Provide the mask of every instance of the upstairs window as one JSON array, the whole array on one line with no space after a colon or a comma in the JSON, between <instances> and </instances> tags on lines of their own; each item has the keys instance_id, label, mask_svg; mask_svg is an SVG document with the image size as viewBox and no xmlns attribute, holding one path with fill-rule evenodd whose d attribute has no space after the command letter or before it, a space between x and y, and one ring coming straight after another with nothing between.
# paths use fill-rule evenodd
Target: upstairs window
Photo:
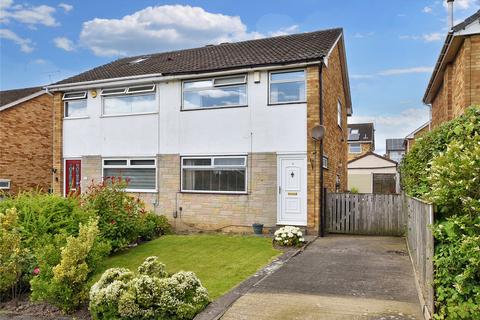
<instances>
[{"instance_id":1,"label":"upstairs window","mask_svg":"<svg viewBox=\"0 0 480 320\"><path fill-rule=\"evenodd\" d=\"M155 92L155 85L144 85L140 86L121 88L111 88L103 89L101 94L103 98L103 115L124 115L133 114L152 113L157 111L157 108Z\"/></svg>"},{"instance_id":2,"label":"upstairs window","mask_svg":"<svg viewBox=\"0 0 480 320\"><path fill-rule=\"evenodd\" d=\"M103 159L103 178L107 181L113 178L117 179L120 178L127 181L127 191L134 192L156 192L156 161L154 157L149 159Z\"/></svg>"},{"instance_id":3,"label":"upstairs window","mask_svg":"<svg viewBox=\"0 0 480 320\"><path fill-rule=\"evenodd\" d=\"M361 153L361 144L359 143L350 143L349 146L349 153Z\"/></svg>"},{"instance_id":4,"label":"upstairs window","mask_svg":"<svg viewBox=\"0 0 480 320\"><path fill-rule=\"evenodd\" d=\"M246 193L247 179L247 160L246 156L231 156L227 157L182 157L182 191L185 192L224 193Z\"/></svg>"},{"instance_id":5,"label":"upstairs window","mask_svg":"<svg viewBox=\"0 0 480 320\"><path fill-rule=\"evenodd\" d=\"M183 110L189 110L215 108L246 106L247 104L247 92L246 75L239 75L237 76L223 77L189 81L183 81Z\"/></svg>"},{"instance_id":6,"label":"upstairs window","mask_svg":"<svg viewBox=\"0 0 480 320\"><path fill-rule=\"evenodd\" d=\"M342 105L339 99L337 102L337 123L339 127L342 127Z\"/></svg>"},{"instance_id":7,"label":"upstairs window","mask_svg":"<svg viewBox=\"0 0 480 320\"><path fill-rule=\"evenodd\" d=\"M87 91L81 91L79 92L70 92L64 93L63 97L64 105L64 115L66 118L85 117L87 114Z\"/></svg>"},{"instance_id":8,"label":"upstairs window","mask_svg":"<svg viewBox=\"0 0 480 320\"><path fill-rule=\"evenodd\" d=\"M269 104L297 103L306 102L306 95L305 72L304 70L296 70L294 71L290 71L270 72L269 79Z\"/></svg>"}]
</instances>

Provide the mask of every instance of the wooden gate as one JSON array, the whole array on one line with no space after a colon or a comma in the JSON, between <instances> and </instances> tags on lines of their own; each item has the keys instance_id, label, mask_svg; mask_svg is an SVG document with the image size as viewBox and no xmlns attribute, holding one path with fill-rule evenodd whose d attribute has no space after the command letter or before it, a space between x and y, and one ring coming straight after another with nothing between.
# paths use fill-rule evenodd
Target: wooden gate
<instances>
[{"instance_id":1,"label":"wooden gate","mask_svg":"<svg viewBox=\"0 0 480 320\"><path fill-rule=\"evenodd\" d=\"M363 194L341 193L327 193L326 202L326 228L328 232L333 233L356 234L379 235L389 235L396 236L405 234L407 222L407 215L404 209L404 197L400 194Z\"/></svg>"}]
</instances>

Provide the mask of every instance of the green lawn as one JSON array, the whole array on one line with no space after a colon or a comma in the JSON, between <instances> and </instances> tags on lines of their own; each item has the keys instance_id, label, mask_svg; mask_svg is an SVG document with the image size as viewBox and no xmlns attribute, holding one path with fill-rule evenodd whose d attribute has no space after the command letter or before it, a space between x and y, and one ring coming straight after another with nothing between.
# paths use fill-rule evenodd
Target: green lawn
<instances>
[{"instance_id":1,"label":"green lawn","mask_svg":"<svg viewBox=\"0 0 480 320\"><path fill-rule=\"evenodd\" d=\"M105 259L100 266L100 270L96 278L105 270L112 267L125 267L134 271L146 257L156 255L166 266L168 272L172 273L182 270L195 272L209 292L211 299L215 299L222 295L266 265L282 252L272 248L271 239L267 238L250 236L204 235L168 235Z\"/></svg>"}]
</instances>

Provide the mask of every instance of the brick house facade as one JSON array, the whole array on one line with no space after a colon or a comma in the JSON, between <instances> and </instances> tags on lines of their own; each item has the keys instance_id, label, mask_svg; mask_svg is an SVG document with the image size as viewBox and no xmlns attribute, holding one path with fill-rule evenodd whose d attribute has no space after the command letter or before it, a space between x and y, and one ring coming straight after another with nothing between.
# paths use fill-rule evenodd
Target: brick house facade
<instances>
[{"instance_id":1,"label":"brick house facade","mask_svg":"<svg viewBox=\"0 0 480 320\"><path fill-rule=\"evenodd\" d=\"M460 115L468 106L480 104L480 9L479 11L461 23L453 27L447 36L446 40L429 83L428 87L424 96L424 103L431 105L431 124L433 128Z\"/></svg>"},{"instance_id":2,"label":"brick house facade","mask_svg":"<svg viewBox=\"0 0 480 320\"><path fill-rule=\"evenodd\" d=\"M0 128L0 144L1 148L0 163L0 180L10 182L10 187L4 190L8 192L15 193L38 188L47 192L52 186L52 133L53 123L52 116L53 98L39 87L4 91L0 92Z\"/></svg>"},{"instance_id":3,"label":"brick house facade","mask_svg":"<svg viewBox=\"0 0 480 320\"><path fill-rule=\"evenodd\" d=\"M348 161L349 161L362 156L375 150L375 131L373 123L357 123L353 124L348 124Z\"/></svg>"},{"instance_id":4,"label":"brick house facade","mask_svg":"<svg viewBox=\"0 0 480 320\"><path fill-rule=\"evenodd\" d=\"M143 115L100 116L105 110L105 88L117 87L117 71L110 65L102 66L48 87L54 94L54 149L53 165L55 169L53 189L58 193L65 193L67 160L81 161L81 188L83 192L91 181L101 181L105 174L106 161L110 159L135 159L139 157L155 160L156 189L147 191L129 191L143 199L148 207L160 214L167 216L177 230L251 232L251 223L263 223L266 231L281 224L279 209L284 197L304 193L305 204L298 207L305 215L305 221L290 223L303 226L312 232L318 231L321 202L320 186L323 174L323 186L330 191L347 190L347 116L351 114L351 102L342 29L333 29L318 32L248 41L231 46L226 44L178 52L177 58L185 52L197 54L201 64L204 52L210 50L232 51L214 63L220 64L234 55L239 61L252 50L256 60L273 54L266 48L271 44L286 49L293 59L311 46L316 51L311 61L279 62L278 57L263 66L250 66L251 61L226 71L224 66L218 72L215 66L201 72L191 70L169 75L164 69L154 81L156 100L159 104L159 112L150 112ZM245 157L245 192L229 192L185 191L186 161L192 157L206 161L211 157ZM227 79L233 75L237 78L245 74L248 104L240 107L185 111L185 83L217 76L213 81ZM301 72L304 76L305 101L271 104L273 73ZM71 119L67 116L65 94L84 92L88 115ZM292 161L293 173L305 173L304 187L289 192L281 180L284 160ZM323 143L311 139L310 134L313 127L320 124L326 128ZM151 56L152 68L168 68L161 54ZM99 78L95 72L102 68L107 73L111 73L112 80ZM131 75L135 75L136 86L143 85L133 65ZM131 86L123 75L122 86ZM128 125L128 134L117 128ZM304 163L298 172L294 170L297 163ZM114 131L128 142L112 136ZM249 47L245 51L238 50L244 43ZM91 135L98 128L100 139ZM319 157L322 143L324 158ZM261 58L257 50L266 51ZM130 66L132 58L125 58ZM143 83L153 83L149 78ZM135 130L136 122L141 130Z\"/></svg>"}]
</instances>

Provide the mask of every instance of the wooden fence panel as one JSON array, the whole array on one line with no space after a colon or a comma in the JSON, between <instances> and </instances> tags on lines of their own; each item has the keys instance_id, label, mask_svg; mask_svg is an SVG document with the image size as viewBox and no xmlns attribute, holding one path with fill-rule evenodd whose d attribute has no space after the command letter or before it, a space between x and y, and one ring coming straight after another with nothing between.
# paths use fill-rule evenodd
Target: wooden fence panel
<instances>
[{"instance_id":1,"label":"wooden fence panel","mask_svg":"<svg viewBox=\"0 0 480 320\"><path fill-rule=\"evenodd\" d=\"M390 195L368 194L332 193L327 193L327 201L326 220L327 231L334 233L361 234L382 235L403 235L406 230L406 220L404 216L406 213L403 207L403 196L399 194Z\"/></svg>"},{"instance_id":2,"label":"wooden fence panel","mask_svg":"<svg viewBox=\"0 0 480 320\"><path fill-rule=\"evenodd\" d=\"M434 238L430 227L434 221L434 208L433 204L427 203L421 200L406 196L406 204L408 223L407 242L410 255L414 268L416 274L417 282L420 288L422 299L423 310L426 319L433 314L434 308L433 267L434 243Z\"/></svg>"}]
</instances>

